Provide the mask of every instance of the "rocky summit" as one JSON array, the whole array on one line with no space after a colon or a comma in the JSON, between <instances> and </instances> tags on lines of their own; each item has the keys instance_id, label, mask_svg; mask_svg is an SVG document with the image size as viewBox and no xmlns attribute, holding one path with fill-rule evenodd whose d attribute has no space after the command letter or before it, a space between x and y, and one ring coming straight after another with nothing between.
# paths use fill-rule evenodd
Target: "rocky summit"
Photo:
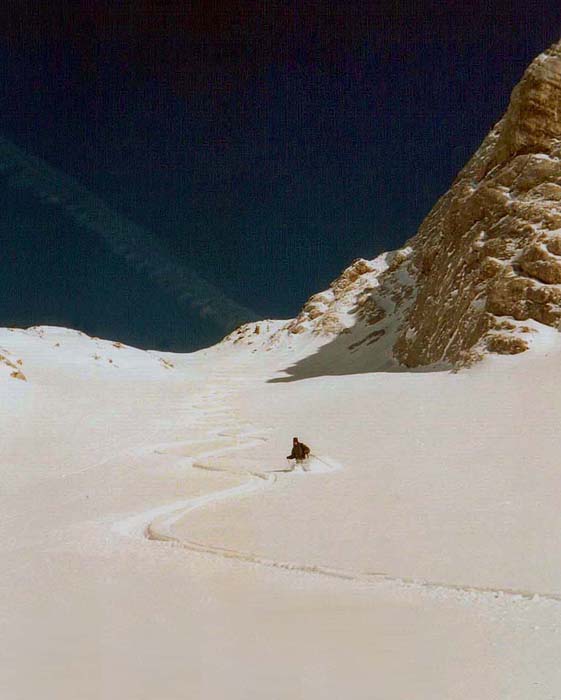
<instances>
[{"instance_id":1,"label":"rocky summit","mask_svg":"<svg viewBox=\"0 0 561 700\"><path fill-rule=\"evenodd\" d=\"M473 360L486 350L502 353L515 353L527 350L528 318L557 328L561 319L561 144L561 44L556 44L532 63L514 90L506 113L456 179L448 193L436 205L410 243L413 253L408 264L410 274L416 277L416 296L394 349L396 358L408 366L424 365L443 360L455 363Z\"/></svg>"},{"instance_id":2,"label":"rocky summit","mask_svg":"<svg viewBox=\"0 0 561 700\"><path fill-rule=\"evenodd\" d=\"M382 349L386 359L411 368L440 363L465 366L490 353L512 354L525 351L542 324L558 328L561 321L561 41L536 58L515 88L505 115L495 126L405 247L370 260L358 259L325 291L311 297L296 318L283 324L270 322L260 343L273 348L281 336L310 335L331 338L347 334L349 353L367 350L374 356ZM230 336L228 341L255 340L255 324L249 324Z\"/></svg>"}]
</instances>

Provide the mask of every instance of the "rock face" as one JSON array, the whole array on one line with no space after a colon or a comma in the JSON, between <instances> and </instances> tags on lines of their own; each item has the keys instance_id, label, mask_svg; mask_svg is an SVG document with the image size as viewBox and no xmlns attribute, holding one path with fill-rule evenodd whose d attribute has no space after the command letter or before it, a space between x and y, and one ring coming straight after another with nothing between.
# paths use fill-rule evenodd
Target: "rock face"
<instances>
[{"instance_id":1,"label":"rock face","mask_svg":"<svg viewBox=\"0 0 561 700\"><path fill-rule=\"evenodd\" d=\"M13 358L9 352L0 347L0 368L5 369L11 378L26 381L28 380L21 369L23 362L22 360Z\"/></svg>"},{"instance_id":2,"label":"rock face","mask_svg":"<svg viewBox=\"0 0 561 700\"><path fill-rule=\"evenodd\" d=\"M472 359L485 349L495 352L520 352L528 346L521 334L528 328L517 323L529 319L557 328L561 317L561 132L561 44L557 44L536 59L530 66L513 92L507 112L456 179L448 193L437 203L410 244L414 251L410 264L417 281L417 294L404 329L394 348L396 358L405 365L418 366L443 360L456 363ZM512 317L509 324L502 323L504 317Z\"/></svg>"},{"instance_id":3,"label":"rock face","mask_svg":"<svg viewBox=\"0 0 561 700\"><path fill-rule=\"evenodd\" d=\"M357 260L325 292L312 296L297 318L274 330L277 337L279 333L335 336L352 332L351 353L366 343L372 353L391 339L391 353L398 364L415 367L436 363L469 364L487 352L515 354L527 349L533 322L558 328L561 323L561 41L534 60L513 92L506 114L496 125L403 250L387 253L372 261Z\"/></svg>"}]
</instances>

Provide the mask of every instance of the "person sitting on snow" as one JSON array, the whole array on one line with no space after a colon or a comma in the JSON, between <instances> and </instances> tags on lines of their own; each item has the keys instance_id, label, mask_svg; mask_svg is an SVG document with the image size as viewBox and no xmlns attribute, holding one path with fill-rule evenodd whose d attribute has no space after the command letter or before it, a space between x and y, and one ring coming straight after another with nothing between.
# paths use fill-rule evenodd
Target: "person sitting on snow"
<instances>
[{"instance_id":1,"label":"person sitting on snow","mask_svg":"<svg viewBox=\"0 0 561 700\"><path fill-rule=\"evenodd\" d=\"M299 440L296 436L293 439L293 445L291 454L286 458L290 460L295 459L297 464L301 464L305 470L304 464L310 453L310 448Z\"/></svg>"}]
</instances>

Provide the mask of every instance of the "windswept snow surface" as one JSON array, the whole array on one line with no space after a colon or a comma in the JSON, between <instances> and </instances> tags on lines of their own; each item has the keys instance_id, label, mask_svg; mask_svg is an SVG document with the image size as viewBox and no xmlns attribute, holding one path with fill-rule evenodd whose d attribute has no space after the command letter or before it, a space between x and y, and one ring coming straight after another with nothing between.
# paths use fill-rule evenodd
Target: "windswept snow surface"
<instances>
[{"instance_id":1,"label":"windswept snow surface","mask_svg":"<svg viewBox=\"0 0 561 700\"><path fill-rule=\"evenodd\" d=\"M183 700L187 698L249 700L379 700L543 700L561 697L561 496L561 346L557 332L541 327L531 351L520 356L488 359L468 371L344 373L298 379L281 371L315 348L288 344L268 353L227 345L186 356L144 352L59 328L0 331L0 353L21 368L25 381L0 373L2 398L0 426L1 529L0 606L0 697L12 700ZM289 471L286 459L293 434L310 445L314 454L309 471Z\"/></svg>"}]
</instances>

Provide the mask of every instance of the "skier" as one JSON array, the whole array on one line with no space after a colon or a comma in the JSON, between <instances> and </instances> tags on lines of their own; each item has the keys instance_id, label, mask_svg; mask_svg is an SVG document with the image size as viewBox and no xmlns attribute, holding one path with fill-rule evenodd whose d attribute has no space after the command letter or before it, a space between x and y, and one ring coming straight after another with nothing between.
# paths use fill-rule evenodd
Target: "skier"
<instances>
[{"instance_id":1,"label":"skier","mask_svg":"<svg viewBox=\"0 0 561 700\"><path fill-rule=\"evenodd\" d=\"M307 470L305 463L310 453L310 448L299 440L296 436L293 439L293 445L291 454L286 458L290 460L295 459L297 464L301 465L305 472Z\"/></svg>"}]
</instances>

